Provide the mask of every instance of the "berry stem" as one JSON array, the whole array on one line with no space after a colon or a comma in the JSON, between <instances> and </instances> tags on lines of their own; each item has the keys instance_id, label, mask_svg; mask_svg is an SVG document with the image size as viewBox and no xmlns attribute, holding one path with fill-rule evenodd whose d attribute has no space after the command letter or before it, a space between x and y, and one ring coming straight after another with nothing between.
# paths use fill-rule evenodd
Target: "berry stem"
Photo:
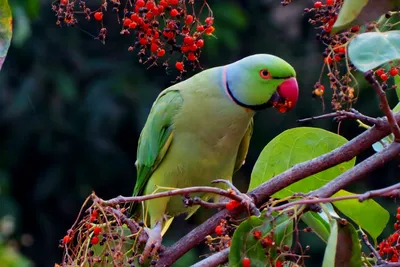
<instances>
[{"instance_id":1,"label":"berry stem","mask_svg":"<svg viewBox=\"0 0 400 267\"><path fill-rule=\"evenodd\" d=\"M389 105L387 100L385 91L382 88L379 82L374 78L374 73L371 71L369 71L364 74L366 80L370 83L375 90L379 97L380 101L380 107L381 109L385 114L388 120L391 130L395 137L395 142L400 142L400 129L398 124L394 117L394 115Z\"/></svg>"}]
</instances>

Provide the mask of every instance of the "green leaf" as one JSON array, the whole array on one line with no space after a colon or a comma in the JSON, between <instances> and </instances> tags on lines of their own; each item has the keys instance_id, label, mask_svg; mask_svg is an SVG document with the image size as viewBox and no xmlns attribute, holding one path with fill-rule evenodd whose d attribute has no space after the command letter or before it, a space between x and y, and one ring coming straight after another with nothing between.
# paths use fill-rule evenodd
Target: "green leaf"
<instances>
[{"instance_id":1,"label":"green leaf","mask_svg":"<svg viewBox=\"0 0 400 267\"><path fill-rule=\"evenodd\" d=\"M336 211L331 203L321 203L322 211L318 213L311 211L305 213L301 215L300 219L310 227L317 236L321 238L321 240L327 243L330 235L330 225L329 220L332 218L340 218Z\"/></svg>"},{"instance_id":2,"label":"green leaf","mask_svg":"<svg viewBox=\"0 0 400 267\"><path fill-rule=\"evenodd\" d=\"M11 42L12 34L12 15L11 10L8 4L8 0L0 0L0 71L1 69L3 64L9 48Z\"/></svg>"},{"instance_id":3,"label":"green leaf","mask_svg":"<svg viewBox=\"0 0 400 267\"><path fill-rule=\"evenodd\" d=\"M395 60L400 59L400 31L389 31L385 32L369 32L360 34L353 39L349 44L348 49L348 54L351 61L355 66L359 70L363 72L373 69L387 62Z\"/></svg>"},{"instance_id":4,"label":"green leaf","mask_svg":"<svg viewBox=\"0 0 400 267\"><path fill-rule=\"evenodd\" d=\"M275 260L277 255L276 248L286 245L290 247L292 244L293 226L293 222L292 218L285 214L279 214L275 213L267 216L265 212L258 217L252 216L242 222L236 230L232 238L229 257L229 266L231 267L235 266L242 267L241 262L244 257L248 257L251 261L253 266L269 266L270 260ZM264 248L261 243L263 239L267 237L267 236L272 237L273 242L275 242L275 246L268 246ZM261 238L257 239L253 236L255 231L260 231L261 234ZM266 252L270 252L269 253L267 257Z\"/></svg>"},{"instance_id":5,"label":"green leaf","mask_svg":"<svg viewBox=\"0 0 400 267\"><path fill-rule=\"evenodd\" d=\"M338 209L345 215L356 223L362 228L366 231L375 239L380 235L385 228L388 222L390 217L389 212L380 205L375 201L371 199L361 202L356 199L352 199L350 200L336 201L332 204ZM354 195L353 193L343 190L341 190L332 196L336 197Z\"/></svg>"},{"instance_id":6,"label":"green leaf","mask_svg":"<svg viewBox=\"0 0 400 267\"><path fill-rule=\"evenodd\" d=\"M340 10L338 17L335 23L332 28L332 33L335 33L347 27L358 17L362 10L367 4L369 0L345 0L341 9Z\"/></svg>"},{"instance_id":7,"label":"green leaf","mask_svg":"<svg viewBox=\"0 0 400 267\"><path fill-rule=\"evenodd\" d=\"M362 264L361 259L361 247L359 239L356 231L354 227L351 223L347 222L343 224L338 219L333 219L330 221L331 231L325 253L322 267L361 267Z\"/></svg>"},{"instance_id":8,"label":"green leaf","mask_svg":"<svg viewBox=\"0 0 400 267\"><path fill-rule=\"evenodd\" d=\"M299 127L285 131L276 137L264 148L259 157L252 172L249 191L268 180L290 168L296 164L315 158L343 145L348 141L341 136L319 128L305 127ZM282 198L291 195L296 192L302 192L307 193L322 186L342 173L354 166L355 162L355 157L351 161L345 162L321 172L308 177L287 187L273 195L273 197Z\"/></svg>"}]
</instances>

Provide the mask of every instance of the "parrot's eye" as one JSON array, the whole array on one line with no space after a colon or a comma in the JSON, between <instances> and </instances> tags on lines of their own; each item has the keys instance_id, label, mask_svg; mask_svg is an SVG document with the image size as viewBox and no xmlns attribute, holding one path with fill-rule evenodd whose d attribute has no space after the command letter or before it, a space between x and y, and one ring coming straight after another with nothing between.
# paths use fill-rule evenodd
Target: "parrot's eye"
<instances>
[{"instance_id":1,"label":"parrot's eye","mask_svg":"<svg viewBox=\"0 0 400 267\"><path fill-rule=\"evenodd\" d=\"M262 69L260 72L260 74L261 78L266 79L272 78L271 77L270 72L266 69Z\"/></svg>"}]
</instances>

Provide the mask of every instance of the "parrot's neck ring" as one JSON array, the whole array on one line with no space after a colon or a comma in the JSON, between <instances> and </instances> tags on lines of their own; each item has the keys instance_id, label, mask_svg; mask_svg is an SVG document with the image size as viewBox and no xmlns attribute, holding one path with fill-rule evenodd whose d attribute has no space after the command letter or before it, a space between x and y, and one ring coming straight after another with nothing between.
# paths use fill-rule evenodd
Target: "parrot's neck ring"
<instances>
[{"instance_id":1,"label":"parrot's neck ring","mask_svg":"<svg viewBox=\"0 0 400 267\"><path fill-rule=\"evenodd\" d=\"M256 111L262 110L267 108L272 107L272 104L268 101L262 104L256 105L249 105L244 103L240 101L233 95L232 91L229 86L229 83L227 79L226 70L226 66L223 70L223 77L225 89L226 92L232 101L236 103L238 105L244 108L249 109Z\"/></svg>"}]
</instances>

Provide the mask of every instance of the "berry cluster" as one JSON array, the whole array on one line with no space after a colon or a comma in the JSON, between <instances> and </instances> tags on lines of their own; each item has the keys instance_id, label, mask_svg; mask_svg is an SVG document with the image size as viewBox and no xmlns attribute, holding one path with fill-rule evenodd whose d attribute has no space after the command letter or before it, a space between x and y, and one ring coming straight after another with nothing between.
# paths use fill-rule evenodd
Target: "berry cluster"
<instances>
[{"instance_id":1,"label":"berry cluster","mask_svg":"<svg viewBox=\"0 0 400 267\"><path fill-rule=\"evenodd\" d=\"M400 239L399 241L400 234L399 229L400 231L400 207L398 207L396 217L397 221L394 225L394 227L396 231L387 238L380 243L377 248L380 256L385 257L388 261L393 262L399 262L400 254Z\"/></svg>"},{"instance_id":2,"label":"berry cluster","mask_svg":"<svg viewBox=\"0 0 400 267\"><path fill-rule=\"evenodd\" d=\"M104 14L107 10L108 4L113 5L113 11L120 15L119 20L122 28L120 33L125 36L133 36L133 44L129 46L128 51L138 50L139 62L150 66L154 66L161 61L163 67L168 68L170 64L171 55L178 54L173 65L182 75L188 66L201 68L199 64L199 59L201 51L204 46L204 37L208 35L212 36L215 30L213 25L214 19L210 8L205 0L197 15L195 12L195 5L194 0L126 0L125 5L122 5L120 0L105 0L98 9L93 10L88 7L85 0L57 0L53 5L53 11L56 13L58 25L72 25L77 23L75 6L78 1L80 10L84 13L87 20L91 20L92 18L100 24L101 28L97 38L104 42L107 34L107 29L104 25ZM204 10L208 11L203 17Z\"/></svg>"},{"instance_id":3,"label":"berry cluster","mask_svg":"<svg viewBox=\"0 0 400 267\"><path fill-rule=\"evenodd\" d=\"M96 263L101 263L105 265L122 266L134 266L134 263L140 255L140 246L146 241L141 230L144 225L142 222L138 223L128 218L127 214L128 208L104 208L94 203L89 207L88 212L82 219L77 221L60 241L59 246L64 250L62 263L55 266L79 266L88 265L92 266ZM157 256L151 260L156 263Z\"/></svg>"},{"instance_id":4,"label":"berry cluster","mask_svg":"<svg viewBox=\"0 0 400 267\"><path fill-rule=\"evenodd\" d=\"M357 69L349 62L347 55L347 47L350 40L359 34L361 30L360 26L352 26L351 28L339 33L332 34L333 27L338 17L339 12L345 0L323 0L321 1L315 1L313 5L309 8L304 8L304 13L310 16L309 23L315 27L318 31L316 37L325 47L323 54L323 64L327 69L330 86L333 90L332 100L331 103L333 110L349 109L357 98L355 95L355 86L358 84L351 73ZM385 90L387 87L386 82L390 76L394 76L398 75L398 69L392 65L387 73L382 69L377 71L377 75L381 81ZM325 88L319 79L314 86L312 97L319 97L323 100ZM378 25L375 21L366 25L365 30L370 31L374 30ZM285 5L289 4L292 0L283 0L281 4ZM386 19L390 18L391 14L387 13Z\"/></svg>"}]
</instances>

